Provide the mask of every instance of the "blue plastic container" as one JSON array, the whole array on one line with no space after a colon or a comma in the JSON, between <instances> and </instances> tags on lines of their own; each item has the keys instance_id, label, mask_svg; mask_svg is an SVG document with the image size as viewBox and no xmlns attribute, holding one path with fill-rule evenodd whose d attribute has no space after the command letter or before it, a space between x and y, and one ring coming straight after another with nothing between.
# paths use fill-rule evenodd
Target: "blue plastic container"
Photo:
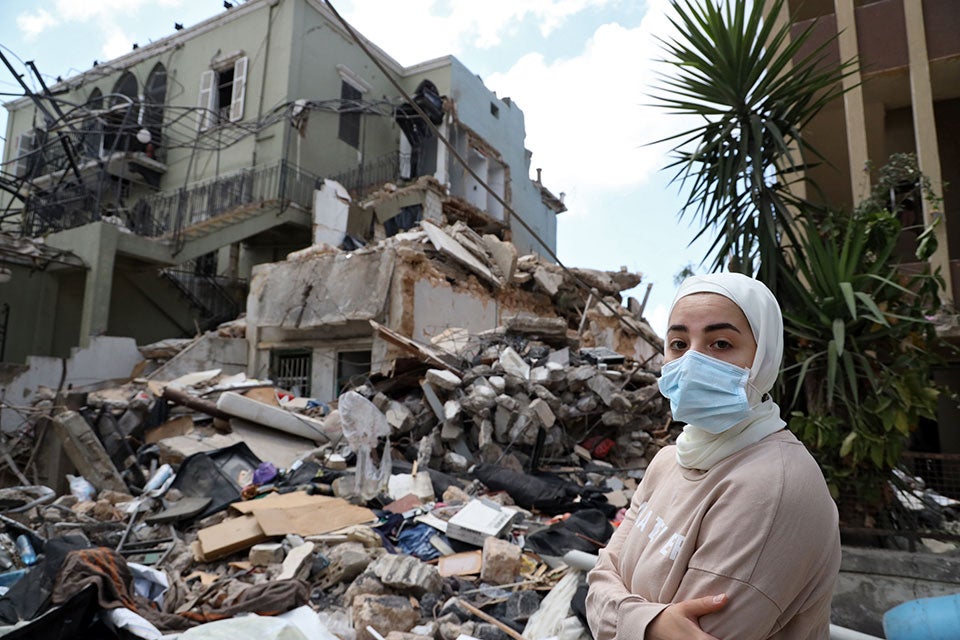
<instances>
[{"instance_id":1,"label":"blue plastic container","mask_svg":"<svg viewBox=\"0 0 960 640\"><path fill-rule=\"evenodd\" d=\"M952 640L960 637L960 593L944 596L919 599L906 602L887 611L883 617L883 628L887 640Z\"/></svg>"}]
</instances>

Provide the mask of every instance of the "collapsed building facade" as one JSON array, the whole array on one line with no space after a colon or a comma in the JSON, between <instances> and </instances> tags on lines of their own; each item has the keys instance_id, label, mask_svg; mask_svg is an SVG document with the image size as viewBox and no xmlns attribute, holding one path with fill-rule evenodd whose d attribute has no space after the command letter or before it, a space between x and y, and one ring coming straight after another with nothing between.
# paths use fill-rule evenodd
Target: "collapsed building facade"
<instances>
[{"instance_id":1,"label":"collapsed building facade","mask_svg":"<svg viewBox=\"0 0 960 640\"><path fill-rule=\"evenodd\" d=\"M3 170L3 229L21 237L42 238L46 245L74 257L45 270L10 263L11 281L0 289L0 302L8 306L6 362L21 362L29 355L63 357L101 335L132 336L140 345L209 328L242 312L252 266L277 260L312 244L314 193L326 178L336 179L355 198L381 186L431 176L458 200L473 224L515 244L521 253L549 254L555 249L556 215L564 210L563 202L530 176L531 153L524 148L524 114L507 98L500 99L456 59L448 56L405 68L338 20L323 3L312 0L253 0L54 85L37 94L24 85L26 97L10 102ZM466 172L394 85L395 81L470 166ZM356 218L349 229L352 240L363 243L372 236L371 218ZM410 222L408 213L387 221L388 233ZM525 226L511 221L510 208L524 216ZM479 186L478 178L492 187L495 197Z\"/></svg>"}]
</instances>

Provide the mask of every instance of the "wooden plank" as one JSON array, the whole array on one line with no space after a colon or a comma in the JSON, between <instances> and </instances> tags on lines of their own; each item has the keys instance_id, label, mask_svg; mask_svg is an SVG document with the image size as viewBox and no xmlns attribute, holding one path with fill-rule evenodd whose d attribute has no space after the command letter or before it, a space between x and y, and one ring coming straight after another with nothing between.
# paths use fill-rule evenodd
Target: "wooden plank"
<instances>
[{"instance_id":1,"label":"wooden plank","mask_svg":"<svg viewBox=\"0 0 960 640\"><path fill-rule=\"evenodd\" d=\"M297 491L284 494L273 493L262 498L232 503L229 508L238 513L249 514L261 509L282 509L309 506L319 507L325 503L338 501L338 498L320 495L310 495L303 491Z\"/></svg>"},{"instance_id":2,"label":"wooden plank","mask_svg":"<svg viewBox=\"0 0 960 640\"><path fill-rule=\"evenodd\" d=\"M249 548L256 544L266 541L269 537L265 534L256 517L247 515L229 519L198 531L198 539L204 562L221 558Z\"/></svg>"},{"instance_id":3,"label":"wooden plank","mask_svg":"<svg viewBox=\"0 0 960 640\"><path fill-rule=\"evenodd\" d=\"M377 519L371 510L361 507L355 506L342 499L333 499L336 501L319 506L312 505L279 509L259 509L253 512L263 531L270 536L293 534L304 536L318 535L338 530L353 525L369 523Z\"/></svg>"}]
</instances>

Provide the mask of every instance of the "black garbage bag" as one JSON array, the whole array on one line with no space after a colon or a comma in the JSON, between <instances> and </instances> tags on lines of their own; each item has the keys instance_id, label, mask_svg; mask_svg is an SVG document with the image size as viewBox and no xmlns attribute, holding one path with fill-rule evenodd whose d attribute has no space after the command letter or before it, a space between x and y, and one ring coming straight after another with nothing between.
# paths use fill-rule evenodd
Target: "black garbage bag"
<instances>
[{"instance_id":1,"label":"black garbage bag","mask_svg":"<svg viewBox=\"0 0 960 640\"><path fill-rule=\"evenodd\" d=\"M526 536L524 548L539 554L559 557L572 550L577 550L596 554L599 548L597 543L606 543L612 535L614 530L603 511L596 509L585 509L572 513L568 518L549 527Z\"/></svg>"},{"instance_id":2,"label":"black garbage bag","mask_svg":"<svg viewBox=\"0 0 960 640\"><path fill-rule=\"evenodd\" d=\"M108 631L104 628L96 629L92 628L96 615L100 611L95 585L88 585L62 604L48 608L42 615L32 619L29 623L19 627L3 636L5 640L101 640L108 637L115 637L115 634L105 635Z\"/></svg>"},{"instance_id":3,"label":"black garbage bag","mask_svg":"<svg viewBox=\"0 0 960 640\"><path fill-rule=\"evenodd\" d=\"M479 464L474 469L474 474L485 486L494 491L506 491L518 506L531 510L535 510L552 515L578 510L584 506L576 502L582 492L579 485L551 475L532 475L491 464Z\"/></svg>"},{"instance_id":4,"label":"black garbage bag","mask_svg":"<svg viewBox=\"0 0 960 640\"><path fill-rule=\"evenodd\" d=\"M425 469L420 468L419 472L427 472L430 477L436 499L440 500L448 487L452 485L462 489L463 485L459 482L457 478L449 474L430 468ZM396 474L403 473L407 474L412 473L413 465L405 460L394 460L392 463L392 473Z\"/></svg>"}]
</instances>

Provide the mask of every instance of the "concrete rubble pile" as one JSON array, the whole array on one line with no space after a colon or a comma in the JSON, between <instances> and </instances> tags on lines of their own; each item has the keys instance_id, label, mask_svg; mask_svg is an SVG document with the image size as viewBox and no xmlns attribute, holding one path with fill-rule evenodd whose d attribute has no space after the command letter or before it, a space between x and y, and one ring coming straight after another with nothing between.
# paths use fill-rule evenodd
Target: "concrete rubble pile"
<instances>
[{"instance_id":1,"label":"concrete rubble pile","mask_svg":"<svg viewBox=\"0 0 960 640\"><path fill-rule=\"evenodd\" d=\"M373 321L373 330L396 349L390 365L331 402L299 397L271 382L213 368L173 376L177 362L196 342L168 341L142 349L153 363L121 387L45 394L36 404L30 426L37 441L54 439L62 458L46 465L70 483L63 495L37 483L0 490L0 587L0 619L8 632L34 638L59 637L212 638L231 633L281 638L416 639L589 638L581 617L586 573L614 529L652 456L678 434L656 384L657 359L635 360L632 340L648 341L647 352L658 352L657 338L617 295L639 281L627 272L577 272L592 290L582 295L559 268L528 257L517 259L511 287L549 294L551 314L515 314L494 330L476 333L450 328L428 342L417 342ZM243 318L220 328L216 335L235 338L244 334Z\"/></svg>"}]
</instances>

